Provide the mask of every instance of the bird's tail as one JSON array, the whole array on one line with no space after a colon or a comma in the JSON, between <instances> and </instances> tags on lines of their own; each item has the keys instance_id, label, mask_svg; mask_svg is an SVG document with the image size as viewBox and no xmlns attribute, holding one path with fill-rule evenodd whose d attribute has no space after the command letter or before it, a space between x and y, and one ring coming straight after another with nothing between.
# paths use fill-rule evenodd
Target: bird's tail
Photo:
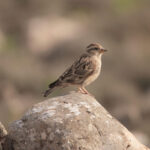
<instances>
[{"instance_id":1,"label":"bird's tail","mask_svg":"<svg viewBox=\"0 0 150 150\"><path fill-rule=\"evenodd\" d=\"M46 97L54 90L54 87L55 89L58 85L59 87L59 80L56 80L56 81L52 83L49 85L49 89L45 91L43 96Z\"/></svg>"}]
</instances>

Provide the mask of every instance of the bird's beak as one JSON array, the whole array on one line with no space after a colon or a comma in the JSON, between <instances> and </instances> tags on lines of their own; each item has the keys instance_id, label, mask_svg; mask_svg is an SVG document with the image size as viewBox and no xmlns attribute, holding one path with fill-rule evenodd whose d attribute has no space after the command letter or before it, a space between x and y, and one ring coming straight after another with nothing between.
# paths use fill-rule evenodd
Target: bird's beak
<instances>
[{"instance_id":1,"label":"bird's beak","mask_svg":"<svg viewBox=\"0 0 150 150\"><path fill-rule=\"evenodd\" d=\"M102 53L105 52L109 51L106 49L101 49Z\"/></svg>"}]
</instances>

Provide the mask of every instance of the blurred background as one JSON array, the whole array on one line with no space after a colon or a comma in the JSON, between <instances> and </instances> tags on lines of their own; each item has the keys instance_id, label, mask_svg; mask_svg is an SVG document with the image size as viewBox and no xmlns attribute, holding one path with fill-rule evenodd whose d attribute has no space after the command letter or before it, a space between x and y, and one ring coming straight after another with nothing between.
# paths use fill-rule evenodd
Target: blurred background
<instances>
[{"instance_id":1,"label":"blurred background","mask_svg":"<svg viewBox=\"0 0 150 150\"><path fill-rule=\"evenodd\" d=\"M42 93L47 87L49 83L53 81L75 60L84 52L87 45L93 42L100 42L105 48L109 50L103 57L103 63L101 75L96 82L92 84L87 88L108 111L121 122L143 143L150 146L150 0L95 0L47 0L43 1L39 0L1 0L0 3L0 121L7 127L11 122L20 118L26 110L30 108L34 104L43 101ZM59 89L53 92L49 97L64 95L75 89L69 88L64 89Z\"/></svg>"}]
</instances>

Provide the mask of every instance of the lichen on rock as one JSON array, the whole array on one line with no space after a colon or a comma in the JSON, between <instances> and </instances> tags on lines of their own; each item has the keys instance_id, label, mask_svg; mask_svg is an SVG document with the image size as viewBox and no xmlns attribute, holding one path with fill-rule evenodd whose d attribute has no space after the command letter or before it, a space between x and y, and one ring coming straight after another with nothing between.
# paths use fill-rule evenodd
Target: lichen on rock
<instances>
[{"instance_id":1,"label":"lichen on rock","mask_svg":"<svg viewBox=\"0 0 150 150\"><path fill-rule=\"evenodd\" d=\"M71 93L71 94L63 96L52 98L44 101L35 105L25 113L25 115L19 120L12 123L9 128L9 139L13 140L12 144L13 150L122 150L120 149L129 150L149 150L144 145L140 144L132 134L103 108L96 100L96 99L88 95L83 94L79 93ZM4 150L12 150L10 149L6 149L4 146Z\"/></svg>"}]
</instances>

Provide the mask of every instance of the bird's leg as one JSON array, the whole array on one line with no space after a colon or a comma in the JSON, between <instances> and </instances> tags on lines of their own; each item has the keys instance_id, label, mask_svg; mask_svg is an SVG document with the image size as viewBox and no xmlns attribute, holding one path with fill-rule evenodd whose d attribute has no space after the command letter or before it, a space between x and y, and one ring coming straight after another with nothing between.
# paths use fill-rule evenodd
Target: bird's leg
<instances>
[{"instance_id":1,"label":"bird's leg","mask_svg":"<svg viewBox=\"0 0 150 150\"><path fill-rule=\"evenodd\" d=\"M83 87L79 87L78 90L78 92L81 92L83 94L87 94L93 97L95 97L90 93Z\"/></svg>"},{"instance_id":2,"label":"bird's leg","mask_svg":"<svg viewBox=\"0 0 150 150\"><path fill-rule=\"evenodd\" d=\"M88 91L83 87L81 88L84 93L85 94L89 94L90 95Z\"/></svg>"},{"instance_id":3,"label":"bird's leg","mask_svg":"<svg viewBox=\"0 0 150 150\"><path fill-rule=\"evenodd\" d=\"M83 87L81 88L84 92L84 94L87 94L93 97L95 97L90 93Z\"/></svg>"},{"instance_id":4,"label":"bird's leg","mask_svg":"<svg viewBox=\"0 0 150 150\"><path fill-rule=\"evenodd\" d=\"M85 94L85 93L81 87L79 87L78 90L78 92L80 92L84 94Z\"/></svg>"}]
</instances>

